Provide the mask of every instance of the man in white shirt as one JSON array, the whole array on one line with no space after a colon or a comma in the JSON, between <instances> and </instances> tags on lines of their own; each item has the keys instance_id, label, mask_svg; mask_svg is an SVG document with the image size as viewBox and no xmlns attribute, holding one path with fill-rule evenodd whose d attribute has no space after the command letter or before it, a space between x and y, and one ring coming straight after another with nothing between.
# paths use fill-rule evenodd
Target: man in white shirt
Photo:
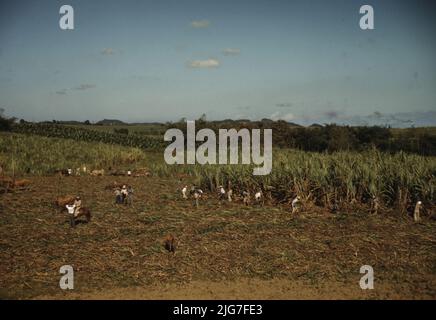
<instances>
[{"instance_id":1,"label":"man in white shirt","mask_svg":"<svg viewBox=\"0 0 436 320\"><path fill-rule=\"evenodd\" d=\"M182 193L183 199L188 199L187 194L187 185L185 185L182 190Z\"/></svg>"},{"instance_id":2,"label":"man in white shirt","mask_svg":"<svg viewBox=\"0 0 436 320\"><path fill-rule=\"evenodd\" d=\"M219 199L220 201L225 199L226 192L224 188L222 187L224 186L220 186L218 187L219 189Z\"/></svg>"},{"instance_id":3,"label":"man in white shirt","mask_svg":"<svg viewBox=\"0 0 436 320\"><path fill-rule=\"evenodd\" d=\"M70 226L73 227L75 226L74 217L75 209L75 205L68 205L67 203L66 208L67 208L70 220Z\"/></svg>"},{"instance_id":4,"label":"man in white shirt","mask_svg":"<svg viewBox=\"0 0 436 320\"><path fill-rule=\"evenodd\" d=\"M291 204L292 208L292 213L297 213L299 210L301 206L300 196L296 196L293 200Z\"/></svg>"}]
</instances>

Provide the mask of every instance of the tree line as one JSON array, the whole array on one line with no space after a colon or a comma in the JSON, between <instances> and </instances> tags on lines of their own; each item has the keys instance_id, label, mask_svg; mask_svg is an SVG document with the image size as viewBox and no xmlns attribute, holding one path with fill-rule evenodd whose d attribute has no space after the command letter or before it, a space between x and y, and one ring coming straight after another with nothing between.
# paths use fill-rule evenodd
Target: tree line
<instances>
[{"instance_id":1,"label":"tree line","mask_svg":"<svg viewBox=\"0 0 436 320\"><path fill-rule=\"evenodd\" d=\"M268 119L264 119L260 121L240 120L206 121L203 117L195 122L197 131L206 128L213 129L217 135L220 129L229 129L233 128L239 130L243 128L252 129L273 129L273 146L280 148L292 148L305 151L324 152L332 153L338 151L362 151L375 148L381 151L392 153L403 151L404 152L425 155L436 155L436 128L421 128L393 129L389 127L373 126L363 126L357 127L332 124L304 127L283 121L273 121ZM186 134L186 124L183 120L178 122L166 124L168 128L177 128L181 130Z\"/></svg>"},{"instance_id":2,"label":"tree line","mask_svg":"<svg viewBox=\"0 0 436 320\"><path fill-rule=\"evenodd\" d=\"M373 148L389 153L404 152L432 156L436 156L436 128L418 128L396 129L378 126L342 126L333 124L304 127L280 120L276 121L265 119L259 121L237 120L207 121L204 116L195 122L197 131L206 128L212 129L217 135L220 129L273 129L273 146L279 148L292 148L305 151L324 152L332 153L338 151L362 151ZM127 129L118 129L112 134L91 132L92 125L89 130L74 128L70 128L57 124L42 124L21 122L16 124L14 118L6 118L0 112L0 131L11 131L33 133L43 135L73 138L77 136L86 136L87 140L95 140L103 142L116 143L139 147L164 147L163 138L158 136L154 139L146 139L130 135ZM165 124L166 128L178 128L186 134L186 123L184 119L178 122ZM129 139L126 143L126 135Z\"/></svg>"}]
</instances>

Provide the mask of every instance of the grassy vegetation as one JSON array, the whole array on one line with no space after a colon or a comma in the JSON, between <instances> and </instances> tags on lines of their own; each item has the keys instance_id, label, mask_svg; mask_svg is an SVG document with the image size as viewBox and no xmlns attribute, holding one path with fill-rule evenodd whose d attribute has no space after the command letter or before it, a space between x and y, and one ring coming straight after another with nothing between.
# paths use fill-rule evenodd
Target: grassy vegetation
<instances>
[{"instance_id":1,"label":"grassy vegetation","mask_svg":"<svg viewBox=\"0 0 436 320\"><path fill-rule=\"evenodd\" d=\"M109 290L120 287L145 287L152 285L180 284L196 281L234 282L241 279L278 279L285 281L303 281L315 288L326 281L338 282L341 288L358 288L359 267L367 263L377 271L376 290L358 290L357 298L390 298L394 293L403 298L435 298L435 223L430 217L434 218L436 158L399 153L389 154L377 151L321 153L282 149L273 149L273 172L267 176L252 176L252 166L238 165L166 165L161 151L146 152L142 149L102 143L15 133L0 133L0 163L6 174L30 175L31 189L0 193L0 284L0 298L28 298L44 294L69 296L59 288L59 267L69 263L75 270L75 293L79 294L93 290ZM181 185L194 183L213 192L218 184L231 184L235 194L244 189L252 191L262 190L267 198L266 205L244 206L239 200L221 204L210 191L201 200L199 208L194 207L193 201L181 199ZM50 175L54 169L82 166L99 169L148 167L152 175L145 177L80 176L66 177ZM384 206L408 209L418 199L423 200L427 213L419 224L393 215L373 215L360 205L369 204L372 196L378 197ZM92 211L92 221L70 228L67 216L52 206L57 196L80 195L84 205ZM115 205L113 191L106 189L115 181L130 184L134 189L133 206ZM174 255L164 250L163 239L169 232L177 238L177 250ZM304 199L302 211L292 215L287 202L297 194ZM326 211L336 205L340 207L334 215Z\"/></svg>"},{"instance_id":2,"label":"grassy vegetation","mask_svg":"<svg viewBox=\"0 0 436 320\"><path fill-rule=\"evenodd\" d=\"M112 167L123 167L144 164L146 159L145 153L140 149L93 142L83 142L68 139L52 138L19 134L4 133L0 133L0 163L6 173L44 175L49 174L58 169L72 168L74 169L84 165L91 169L96 169Z\"/></svg>"},{"instance_id":3,"label":"grassy vegetation","mask_svg":"<svg viewBox=\"0 0 436 320\"><path fill-rule=\"evenodd\" d=\"M69 139L73 139L79 141L100 142L108 144L114 144L150 150L155 149L162 149L165 145L161 136L145 136L137 134L133 135L101 131L92 130L78 126L71 126L46 123L21 123L19 124L14 124L12 127L13 132L26 134Z\"/></svg>"},{"instance_id":4,"label":"grassy vegetation","mask_svg":"<svg viewBox=\"0 0 436 320\"><path fill-rule=\"evenodd\" d=\"M92 125L76 124L66 125L70 127L78 128L103 132L113 133L117 130L123 129L127 129L129 133L144 135L149 136L163 136L166 130L166 124L151 124L131 124L109 125Z\"/></svg>"},{"instance_id":5,"label":"grassy vegetation","mask_svg":"<svg viewBox=\"0 0 436 320\"><path fill-rule=\"evenodd\" d=\"M42 175L52 173L54 169L75 168L85 165L89 168L107 169L148 167L153 175L163 177L176 176L182 174L193 177L196 184L208 190L214 191L218 185L226 185L231 184L235 192L244 190L255 191L262 190L267 198L276 202L287 202L297 195L305 199L305 203L330 208L348 206L356 203L370 205L375 197L385 206L406 209L419 200L427 204L435 204L436 166L436 158L401 153L391 154L383 153L374 149L366 152L338 152L330 154L292 150L275 149L273 155L273 168L270 175L262 176L253 176L252 172L253 166L241 165L167 165L163 160L163 154L154 152L146 154L143 150L99 143L79 142L72 140L2 133L0 137L0 159L5 171L21 174L37 174Z\"/></svg>"},{"instance_id":6,"label":"grassy vegetation","mask_svg":"<svg viewBox=\"0 0 436 320\"><path fill-rule=\"evenodd\" d=\"M331 154L324 153L306 152L295 150L273 150L273 168L270 175L262 176L252 176L252 166L240 165L222 166L210 165L171 166L164 164L155 164L153 168L159 175L170 176L180 172L196 177L197 184L209 190L215 190L218 185L226 185L230 182L235 191L246 190L253 192L260 190L270 199L281 202L287 202L297 195L304 198L306 203L331 208L351 205L356 203L371 205L372 198L376 197L383 205L390 207L398 207L404 209L412 205L418 200L433 205L436 199L435 187L436 183L436 158L413 155L403 153L389 154L373 150L361 153L353 152L339 152Z\"/></svg>"}]
</instances>

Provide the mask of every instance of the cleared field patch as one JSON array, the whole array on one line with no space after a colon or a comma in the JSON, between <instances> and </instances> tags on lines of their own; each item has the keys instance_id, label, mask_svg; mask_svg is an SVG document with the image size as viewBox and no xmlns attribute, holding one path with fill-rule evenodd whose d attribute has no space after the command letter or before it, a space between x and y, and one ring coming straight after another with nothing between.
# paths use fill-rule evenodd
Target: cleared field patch
<instances>
[{"instance_id":1,"label":"cleared field patch","mask_svg":"<svg viewBox=\"0 0 436 320\"><path fill-rule=\"evenodd\" d=\"M220 204L213 195L200 203L200 209L195 209L191 200L183 200L177 190L182 183L177 179L152 177L124 179L135 189L133 206L115 205L112 191L104 189L114 177L31 177L33 188L29 191L2 194L0 199L2 211L0 222L0 277L2 298L23 298L64 294L59 287L59 268L67 263L75 268L75 295L90 292L165 285L175 286L204 281L237 283L246 279L302 281L310 288L330 281L342 283L353 292L360 278L359 269L361 265L368 264L373 266L380 291L375 290L371 297L384 297L393 289L401 297L421 298L436 297L435 253L435 223L427 218L417 225L402 215L371 215L362 212L332 214L322 211L305 211L297 216L291 216L288 205L244 207L240 202ZM79 190L84 204L92 210L93 218L91 222L78 224L74 229L69 227L67 216L51 204L57 195L74 194ZM164 249L163 239L169 232L177 238L177 251L173 254Z\"/></svg>"}]
</instances>

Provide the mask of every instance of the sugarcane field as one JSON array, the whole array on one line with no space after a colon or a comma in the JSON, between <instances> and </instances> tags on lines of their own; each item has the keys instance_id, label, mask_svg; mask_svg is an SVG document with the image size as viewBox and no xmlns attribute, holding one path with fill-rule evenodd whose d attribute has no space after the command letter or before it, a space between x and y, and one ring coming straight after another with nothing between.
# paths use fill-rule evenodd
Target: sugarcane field
<instances>
[{"instance_id":1,"label":"sugarcane field","mask_svg":"<svg viewBox=\"0 0 436 320\"><path fill-rule=\"evenodd\" d=\"M83 0L60 1L1 0L0 5L0 309L17 317L37 316L36 307L45 315L83 317L85 305L97 307L99 316L125 317L125 311L154 319L291 319L300 308L306 317L321 311L324 315L353 317L357 312L371 316L384 307L408 317L417 317L436 301L436 36L436 2L416 0L272 0L177 0Z\"/></svg>"},{"instance_id":2,"label":"sugarcane field","mask_svg":"<svg viewBox=\"0 0 436 320\"><path fill-rule=\"evenodd\" d=\"M172 298L181 297L194 298L253 298L261 294L254 288L260 288L272 298L389 298L434 298L435 228L434 186L436 162L434 157L405 154L384 154L378 151L320 154L294 150L275 150L272 174L263 176L253 176L250 168L243 165L210 165L174 166L166 164L159 152L108 144L17 133L1 133L2 185L1 196L1 296L8 298L68 298L71 293L59 291L60 267L67 264L73 267L75 287L71 297ZM368 264L375 270L377 290L364 291L359 286L360 268ZM81 202L80 212L69 214L66 206ZM187 296L180 294L184 287L189 288Z\"/></svg>"}]
</instances>

